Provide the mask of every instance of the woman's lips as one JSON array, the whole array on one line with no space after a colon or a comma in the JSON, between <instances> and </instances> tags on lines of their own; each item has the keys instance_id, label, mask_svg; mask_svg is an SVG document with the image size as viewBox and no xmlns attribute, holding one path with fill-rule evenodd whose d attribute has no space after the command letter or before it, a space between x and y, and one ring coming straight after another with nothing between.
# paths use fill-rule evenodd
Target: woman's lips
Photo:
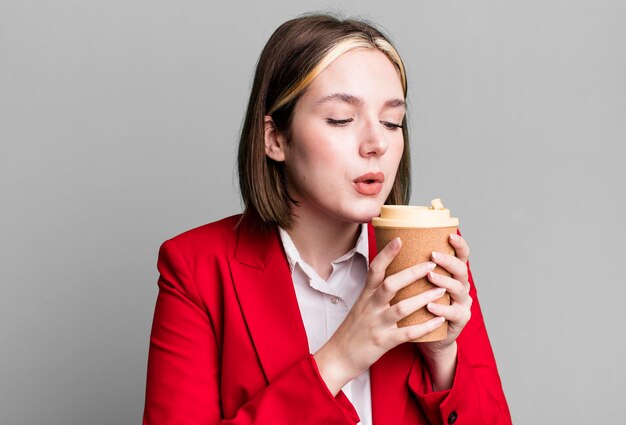
<instances>
[{"instance_id":1,"label":"woman's lips","mask_svg":"<svg viewBox=\"0 0 626 425\"><path fill-rule=\"evenodd\" d=\"M382 189L382 184L379 182L374 182L370 183L366 182L359 182L355 184L356 190L360 193L364 195L377 195Z\"/></svg>"},{"instance_id":2,"label":"woman's lips","mask_svg":"<svg viewBox=\"0 0 626 425\"><path fill-rule=\"evenodd\" d=\"M377 195L382 189L382 183L384 180L384 174L380 172L375 173L371 172L361 176L354 180L355 187L358 192L364 195Z\"/></svg>"}]
</instances>

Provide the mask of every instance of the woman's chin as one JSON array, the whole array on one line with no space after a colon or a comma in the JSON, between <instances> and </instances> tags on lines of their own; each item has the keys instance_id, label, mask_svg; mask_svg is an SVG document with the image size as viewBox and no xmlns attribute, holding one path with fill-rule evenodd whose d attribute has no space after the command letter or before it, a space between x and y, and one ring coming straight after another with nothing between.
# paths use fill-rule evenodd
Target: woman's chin
<instances>
[{"instance_id":1,"label":"woman's chin","mask_svg":"<svg viewBox=\"0 0 626 425\"><path fill-rule=\"evenodd\" d=\"M381 210L382 204L376 203L366 207L360 208L354 212L354 217L353 221L360 223L368 223L374 218L379 216Z\"/></svg>"}]
</instances>

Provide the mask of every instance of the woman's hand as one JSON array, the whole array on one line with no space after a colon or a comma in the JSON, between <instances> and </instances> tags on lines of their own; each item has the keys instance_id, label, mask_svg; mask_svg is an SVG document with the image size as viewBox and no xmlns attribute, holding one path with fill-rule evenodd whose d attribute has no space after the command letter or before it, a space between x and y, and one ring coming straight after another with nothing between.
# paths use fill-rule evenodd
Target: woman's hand
<instances>
[{"instance_id":1,"label":"woman's hand","mask_svg":"<svg viewBox=\"0 0 626 425\"><path fill-rule=\"evenodd\" d=\"M398 328L397 322L413 312L438 299L445 293L445 289L437 288L399 302L390 307L390 302L398 290L417 280L424 277L437 266L432 262L425 262L406 269L385 278L386 270L401 248L401 240L397 238L386 245L370 264L365 287L346 318L329 340L314 356L321 375L333 395L336 395L343 386L366 370L387 351L402 343L414 340L432 331L441 325L445 319L438 317L421 324Z\"/></svg>"},{"instance_id":2,"label":"woman's hand","mask_svg":"<svg viewBox=\"0 0 626 425\"><path fill-rule=\"evenodd\" d=\"M455 370L457 350L456 340L459 335L471 317L471 311L472 299L469 294L470 288L467 263L469 256L469 247L461 236L454 234L450 236L450 242L455 250L456 256L434 252L432 258L435 263L449 272L453 276L449 277L433 272L428 272L428 280L440 288L445 288L450 295L451 301L450 306L433 303L428 303L427 308L431 313L448 320L448 330L446 339L439 341L420 343L419 347L430 369L434 390L451 388Z\"/></svg>"}]
</instances>

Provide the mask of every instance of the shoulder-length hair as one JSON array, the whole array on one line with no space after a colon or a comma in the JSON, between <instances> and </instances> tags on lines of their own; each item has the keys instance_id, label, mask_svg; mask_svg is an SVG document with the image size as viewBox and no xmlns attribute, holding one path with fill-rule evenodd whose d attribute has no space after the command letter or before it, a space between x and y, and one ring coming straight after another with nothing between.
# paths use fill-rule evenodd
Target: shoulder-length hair
<instances>
[{"instance_id":1,"label":"shoulder-length hair","mask_svg":"<svg viewBox=\"0 0 626 425\"><path fill-rule=\"evenodd\" d=\"M397 68L401 81L405 99L407 92L406 74L403 63L396 49L385 35L371 24L353 19L342 20L332 16L315 14L303 16L283 23L272 35L266 44L258 61L247 110L240 137L238 155L238 171L240 188L246 212L255 214L267 227L278 225L288 229L292 223L291 207L294 202L287 193L283 163L275 161L266 156L264 145L264 116L271 116L278 131L284 132L289 140L291 123L296 102L314 78L342 54L350 50L363 47L377 49L384 53ZM402 124L404 150L392 189L385 204L407 204L411 194L409 140L406 114Z\"/></svg>"}]
</instances>

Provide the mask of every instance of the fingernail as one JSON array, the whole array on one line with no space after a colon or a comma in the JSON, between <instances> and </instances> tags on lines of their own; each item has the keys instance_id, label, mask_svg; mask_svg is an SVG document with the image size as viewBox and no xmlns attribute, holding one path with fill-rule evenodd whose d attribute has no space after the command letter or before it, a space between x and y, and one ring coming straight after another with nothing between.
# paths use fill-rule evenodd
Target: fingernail
<instances>
[{"instance_id":1,"label":"fingernail","mask_svg":"<svg viewBox=\"0 0 626 425\"><path fill-rule=\"evenodd\" d=\"M398 237L397 237L393 239L391 243L391 246L394 250L399 248L401 245L401 239Z\"/></svg>"},{"instance_id":2,"label":"fingernail","mask_svg":"<svg viewBox=\"0 0 626 425\"><path fill-rule=\"evenodd\" d=\"M435 273L431 271L431 272L428 273L428 275L429 279L435 281L433 280L437 280L437 277Z\"/></svg>"},{"instance_id":3,"label":"fingernail","mask_svg":"<svg viewBox=\"0 0 626 425\"><path fill-rule=\"evenodd\" d=\"M450 237L452 241L458 242L460 239L458 235L456 234L450 234Z\"/></svg>"},{"instance_id":4,"label":"fingernail","mask_svg":"<svg viewBox=\"0 0 626 425\"><path fill-rule=\"evenodd\" d=\"M445 318L443 317L436 317L438 318L434 319L435 323L438 324L442 324L445 320Z\"/></svg>"},{"instance_id":5,"label":"fingernail","mask_svg":"<svg viewBox=\"0 0 626 425\"><path fill-rule=\"evenodd\" d=\"M436 266L436 263L430 262L428 262L427 269L432 270L434 270Z\"/></svg>"},{"instance_id":6,"label":"fingernail","mask_svg":"<svg viewBox=\"0 0 626 425\"><path fill-rule=\"evenodd\" d=\"M444 288L437 288L434 292L434 296L442 296L446 291L446 289Z\"/></svg>"},{"instance_id":7,"label":"fingernail","mask_svg":"<svg viewBox=\"0 0 626 425\"><path fill-rule=\"evenodd\" d=\"M439 260L441 259L441 255L438 253L434 251L432 253L432 258L435 260Z\"/></svg>"}]
</instances>

